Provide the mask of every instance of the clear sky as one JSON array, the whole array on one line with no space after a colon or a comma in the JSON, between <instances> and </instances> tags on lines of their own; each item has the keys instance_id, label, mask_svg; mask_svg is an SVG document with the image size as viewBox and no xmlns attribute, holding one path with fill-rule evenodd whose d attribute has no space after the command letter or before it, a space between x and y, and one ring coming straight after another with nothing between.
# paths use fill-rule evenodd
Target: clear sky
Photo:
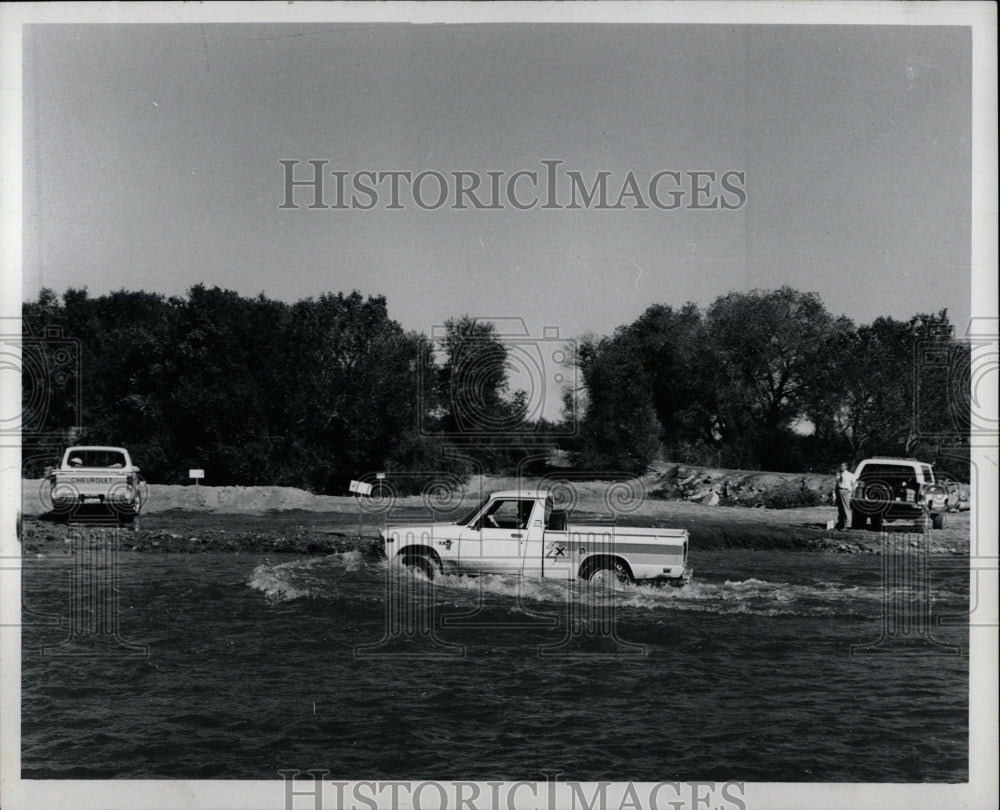
<instances>
[{"instance_id":1,"label":"clear sky","mask_svg":"<svg viewBox=\"0 0 1000 810\"><path fill-rule=\"evenodd\" d=\"M830 310L861 322L947 308L961 332L970 313L971 37L969 28L730 25L309 25L142 25L34 26L24 40L24 296L32 299L40 288L88 287L94 295L121 288L181 294L197 282L288 300L340 290L386 295L392 317L421 332L457 315L522 317L533 334L554 326L565 336L608 333L655 303L709 305L720 293L785 285L818 292ZM540 160L559 160L589 180L607 170L615 196L629 170L644 183L658 171L744 171L746 203L735 210L424 210L412 204L400 210L307 210L310 195L297 192L300 210L284 210L283 159L328 161L327 171L494 171L543 170Z\"/></svg>"}]
</instances>

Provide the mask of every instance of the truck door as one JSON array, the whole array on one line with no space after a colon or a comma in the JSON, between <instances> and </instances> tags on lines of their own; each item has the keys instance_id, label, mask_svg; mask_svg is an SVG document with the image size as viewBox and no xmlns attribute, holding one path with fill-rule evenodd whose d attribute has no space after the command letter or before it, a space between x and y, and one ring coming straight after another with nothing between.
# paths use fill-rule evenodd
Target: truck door
<instances>
[{"instance_id":1,"label":"truck door","mask_svg":"<svg viewBox=\"0 0 1000 810\"><path fill-rule=\"evenodd\" d=\"M565 578L576 573L571 560L566 512L553 511L553 499L549 495L543 505L541 501L532 516L524 554L525 558L524 569L525 576Z\"/></svg>"},{"instance_id":2,"label":"truck door","mask_svg":"<svg viewBox=\"0 0 1000 810\"><path fill-rule=\"evenodd\" d=\"M490 502L479 516L461 532L459 553L462 570L468 573L521 573L526 543L532 530L530 526L535 499L499 498Z\"/></svg>"}]
</instances>

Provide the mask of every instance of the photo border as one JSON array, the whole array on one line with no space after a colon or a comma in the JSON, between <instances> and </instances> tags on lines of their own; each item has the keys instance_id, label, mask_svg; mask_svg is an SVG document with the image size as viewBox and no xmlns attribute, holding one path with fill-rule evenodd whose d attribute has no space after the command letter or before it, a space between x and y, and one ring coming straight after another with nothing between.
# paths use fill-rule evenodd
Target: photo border
<instances>
[{"instance_id":1,"label":"photo border","mask_svg":"<svg viewBox=\"0 0 1000 810\"><path fill-rule=\"evenodd\" d=\"M0 88L0 200L6 201L0 216L0 315L7 324L21 321L22 212L10 202L22 198L21 99L22 25L75 22L152 23L349 22L474 23L658 23L834 25L956 25L972 27L973 88L971 314L972 336L997 334L997 122L996 5L986 2L662 3L583 3L222 3L203 5L177 3L9 4L0 5L0 46L4 75ZM16 532L21 490L21 448L0 446L0 555L3 561L0 572L0 742L0 786L3 808L194 808L285 807L285 783L281 780L20 780L20 549ZM978 581L979 609L993 624L970 628L969 784L746 783L743 799L748 810L793 808L904 807L995 807L997 794L997 503L973 499L971 520L974 554L970 555L970 578L987 571ZM997 493L996 437L972 438L972 466L983 476L972 484L977 492ZM996 425L997 390L994 374L983 416ZM501 794L503 806L532 806L508 792L519 783L509 783ZM3 406L18 409L21 392L9 388L2 390ZM627 798L624 783L616 783L608 792L610 807ZM556 795L558 807L569 806L570 795L562 784ZM430 806L438 806L437 794L430 792Z\"/></svg>"}]
</instances>

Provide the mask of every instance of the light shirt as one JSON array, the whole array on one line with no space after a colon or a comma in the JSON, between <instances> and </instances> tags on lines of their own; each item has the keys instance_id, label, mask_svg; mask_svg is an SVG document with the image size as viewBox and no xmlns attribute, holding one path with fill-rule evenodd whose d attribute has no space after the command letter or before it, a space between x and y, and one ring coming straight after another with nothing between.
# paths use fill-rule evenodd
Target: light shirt
<instances>
[{"instance_id":1,"label":"light shirt","mask_svg":"<svg viewBox=\"0 0 1000 810\"><path fill-rule=\"evenodd\" d=\"M841 489L853 490L856 483L856 478L854 474L848 470L838 471L836 479L837 487Z\"/></svg>"}]
</instances>

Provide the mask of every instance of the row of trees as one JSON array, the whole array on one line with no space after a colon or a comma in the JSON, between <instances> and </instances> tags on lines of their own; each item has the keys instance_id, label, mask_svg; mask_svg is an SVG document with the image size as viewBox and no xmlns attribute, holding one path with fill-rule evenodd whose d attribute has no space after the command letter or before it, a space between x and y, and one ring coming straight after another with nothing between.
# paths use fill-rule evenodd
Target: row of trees
<instances>
[{"instance_id":1,"label":"row of trees","mask_svg":"<svg viewBox=\"0 0 1000 810\"><path fill-rule=\"evenodd\" d=\"M576 448L584 466L639 471L661 453L674 460L736 468L787 471L826 470L842 460L855 461L873 455L919 455L967 481L968 459L970 345L954 339L946 310L900 321L884 317L862 326L827 312L818 295L787 288L722 295L704 312L691 303L678 310L658 304L608 338L587 338L578 345L576 359L584 385L575 400L567 396L567 406L585 415Z\"/></svg>"},{"instance_id":2,"label":"row of trees","mask_svg":"<svg viewBox=\"0 0 1000 810\"><path fill-rule=\"evenodd\" d=\"M96 298L71 288L60 299L48 289L23 307L25 338L22 365L26 474L36 474L68 443L127 445L152 482L183 483L190 467L204 468L209 484L286 484L323 492L343 492L350 478L379 469L393 470L395 480L424 471L508 471L559 446L584 470L641 472L659 455L677 461L777 470L822 469L842 459L877 453L929 453L967 474L961 415L969 400L956 397L955 370L968 355L967 346L952 339L945 311L901 322L883 318L863 327L829 315L816 295L785 289L721 296L704 312L691 303L678 310L657 305L608 338L584 338L570 357L580 386L565 392L565 424L529 420L528 396L510 388L510 350L492 325L465 316L448 322L441 342L404 329L388 317L385 299L332 293L291 304L198 285L183 298L123 291ZM927 437L937 438L933 447L918 444Z\"/></svg>"},{"instance_id":3,"label":"row of trees","mask_svg":"<svg viewBox=\"0 0 1000 810\"><path fill-rule=\"evenodd\" d=\"M204 468L208 484L287 485L323 492L343 492L351 478L378 470L463 472L511 467L530 450L506 446L501 428L524 422L524 395L508 391L505 349L491 326L466 317L449 322L440 352L423 334L408 332L388 317L385 298L327 294L292 304L198 285L183 298L123 291L92 299L84 290L68 290L61 299L48 289L23 307L22 391L25 474L36 475L69 443L126 445L150 482L185 483L189 468ZM462 439L471 418L489 422L474 441Z\"/></svg>"}]
</instances>

